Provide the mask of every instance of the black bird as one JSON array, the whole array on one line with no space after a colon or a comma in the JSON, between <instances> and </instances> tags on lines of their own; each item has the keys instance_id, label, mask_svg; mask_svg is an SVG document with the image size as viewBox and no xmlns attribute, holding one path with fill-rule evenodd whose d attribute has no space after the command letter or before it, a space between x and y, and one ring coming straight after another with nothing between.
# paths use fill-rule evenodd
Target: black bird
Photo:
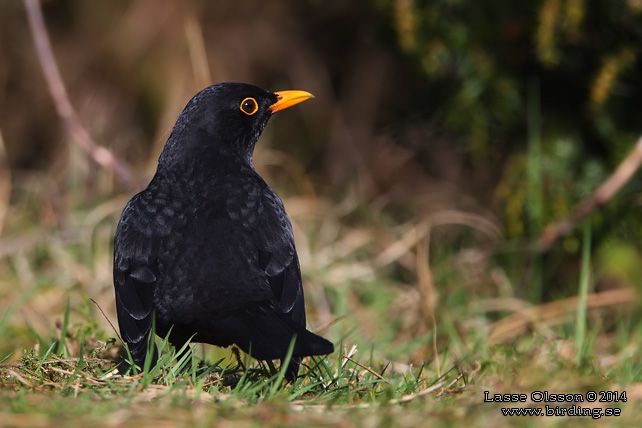
<instances>
[{"instance_id":1,"label":"black bird","mask_svg":"<svg viewBox=\"0 0 642 428\"><path fill-rule=\"evenodd\" d=\"M147 188L133 197L123 211L114 239L114 281L117 311L120 330L136 364L143 367L154 315L156 333L163 338L171 331L169 341L179 348L189 340L225 347L234 344L258 360L284 359L293 338L295 342L287 374L289 379L296 377L302 356L331 354L334 349L331 342L306 330L304 298L299 264L291 224L281 200L254 169L252 155L259 136L274 113L313 97L310 93L302 91L271 92L248 84L223 83L208 87L195 95L182 111L160 156L156 173ZM156 363L158 352L154 349L152 365Z\"/></svg>"}]
</instances>

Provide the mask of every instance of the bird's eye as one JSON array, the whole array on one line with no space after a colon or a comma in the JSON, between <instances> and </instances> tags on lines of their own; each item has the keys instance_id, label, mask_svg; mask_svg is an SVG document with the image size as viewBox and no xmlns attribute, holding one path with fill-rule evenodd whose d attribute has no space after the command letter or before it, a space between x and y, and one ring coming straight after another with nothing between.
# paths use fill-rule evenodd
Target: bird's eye
<instances>
[{"instance_id":1,"label":"bird's eye","mask_svg":"<svg viewBox=\"0 0 642 428\"><path fill-rule=\"evenodd\" d=\"M248 97L243 100L240 106L240 110L244 113L248 115L252 115L256 113L258 110L258 104L254 98Z\"/></svg>"}]
</instances>

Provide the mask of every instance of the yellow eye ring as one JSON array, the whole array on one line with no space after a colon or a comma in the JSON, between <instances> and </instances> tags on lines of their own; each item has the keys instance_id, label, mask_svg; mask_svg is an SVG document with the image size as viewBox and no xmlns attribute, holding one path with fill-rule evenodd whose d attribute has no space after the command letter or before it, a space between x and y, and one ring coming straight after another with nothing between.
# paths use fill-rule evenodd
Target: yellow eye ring
<instances>
[{"instance_id":1,"label":"yellow eye ring","mask_svg":"<svg viewBox=\"0 0 642 428\"><path fill-rule=\"evenodd\" d=\"M258 104L254 98L248 97L243 100L240 105L240 109L243 113L247 115L251 115L255 114L258 110L259 108Z\"/></svg>"}]
</instances>

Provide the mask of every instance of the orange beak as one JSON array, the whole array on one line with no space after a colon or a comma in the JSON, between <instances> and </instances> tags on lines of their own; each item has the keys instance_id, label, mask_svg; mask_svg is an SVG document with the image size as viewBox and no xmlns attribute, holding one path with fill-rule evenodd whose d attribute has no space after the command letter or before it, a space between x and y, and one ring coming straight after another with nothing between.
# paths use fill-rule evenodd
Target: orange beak
<instances>
[{"instance_id":1,"label":"orange beak","mask_svg":"<svg viewBox=\"0 0 642 428\"><path fill-rule=\"evenodd\" d=\"M306 100L315 97L310 93L305 91L295 90L289 90L287 91L283 91L275 92L278 98L277 102L273 104L268 108L273 114L277 112L293 106Z\"/></svg>"}]
</instances>

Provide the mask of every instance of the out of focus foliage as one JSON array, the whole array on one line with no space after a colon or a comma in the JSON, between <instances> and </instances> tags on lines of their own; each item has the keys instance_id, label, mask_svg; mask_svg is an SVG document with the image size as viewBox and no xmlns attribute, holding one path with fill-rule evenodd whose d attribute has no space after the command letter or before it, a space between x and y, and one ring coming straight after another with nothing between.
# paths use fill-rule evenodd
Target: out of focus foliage
<instances>
[{"instance_id":1,"label":"out of focus foliage","mask_svg":"<svg viewBox=\"0 0 642 428\"><path fill-rule=\"evenodd\" d=\"M411 61L427 83L422 95L434 108L448 133L465 136L472 172L500 166L495 189L498 206L504 218L508 235L513 238L536 237L543 225L565 217L575 204L590 194L626 156L642 131L642 116L639 103L642 98L642 2L634 0L547 0L535 2L447 0L428 1L410 0L372 1L382 16L389 17L399 48ZM592 220L599 237L609 236L609 249L618 251L614 241L627 241L639 251L642 238L640 199L642 181L638 176ZM567 251L575 252L579 245L574 237L563 245ZM536 167L537 181L529 180L529 170ZM535 199L529 186L536 184L539 195ZM542 203L535 211L529 205Z\"/></svg>"},{"instance_id":2,"label":"out of focus foliage","mask_svg":"<svg viewBox=\"0 0 642 428\"><path fill-rule=\"evenodd\" d=\"M529 80L538 80L540 84L541 107L546 120L543 131L577 135L585 140L582 144L595 150L621 155L611 144L618 139L636 137L640 129L640 117L635 104L642 94L640 59L642 47L642 2L631 0L600 1L570 0L548 0L536 2L493 1L489 2L439 0L435 1L399 0L374 2L383 14L392 18L400 49L415 61L416 65L431 83L431 101L443 107L444 122L452 132L471 134L477 157L492 150L491 142L507 135L523 124L527 105L527 85Z\"/></svg>"},{"instance_id":3,"label":"out of focus foliage","mask_svg":"<svg viewBox=\"0 0 642 428\"><path fill-rule=\"evenodd\" d=\"M221 81L244 81L275 90L295 88L314 92L316 100L271 123L256 151L256 165L282 195L323 196L334 202L376 207L376 212L354 211L389 226L406 222L418 222L443 209L471 212L497 224L510 243L532 243L545 225L562 218L605 179L625 157L642 130L639 102L642 95L642 2L637 0L548 0L533 2L454 0L373 0L366 2L280 0L268 3L255 0L221 1L115 0L109 1L53 0L42 3L54 51L74 106L94 138L148 178L177 115L190 97L206 85ZM67 214L75 205L90 205L122 191L90 164L70 142L57 117L39 67L21 3L0 1L0 125L13 178L13 201L35 181L43 198L30 205L40 209L36 219L21 217L21 224L74 227ZM627 254L622 260L642 257L640 198L642 180L636 176L619 195L591 216L598 254ZM573 289L577 272L566 269L570 260L576 261L580 245L577 233L559 243L543 266L544 276ZM448 254L479 242L448 231L433 236L434 257L443 249ZM631 262L615 268L613 258L604 256L598 268L613 273L619 282L638 282ZM508 275L529 284L528 256ZM354 213L343 220L349 224L363 219ZM411 275L401 269L397 277L406 281Z\"/></svg>"}]
</instances>

